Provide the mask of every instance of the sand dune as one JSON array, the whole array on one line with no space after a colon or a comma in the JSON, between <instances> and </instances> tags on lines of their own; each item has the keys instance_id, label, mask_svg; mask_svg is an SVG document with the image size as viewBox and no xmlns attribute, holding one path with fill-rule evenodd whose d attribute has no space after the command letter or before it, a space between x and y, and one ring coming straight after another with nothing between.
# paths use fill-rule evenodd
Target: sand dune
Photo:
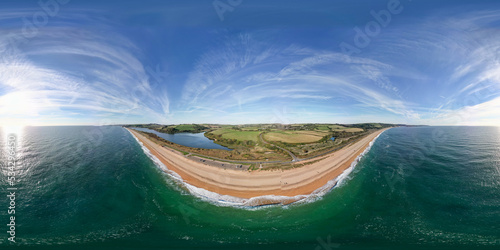
<instances>
[{"instance_id":1,"label":"sand dune","mask_svg":"<svg viewBox=\"0 0 500 250\"><path fill-rule=\"evenodd\" d=\"M380 130L372 133L357 142L326 156L321 157L321 160L305 166L288 170L262 171L254 171L250 172L227 169L227 170L206 165L202 163L191 160L178 153L172 152L172 149L163 148L136 131L129 129L130 132L140 141L169 169L175 172L183 178L185 182L197 187L213 192L224 195L228 195L241 198L249 198L267 195L286 196L308 195L317 189L322 187L329 181L334 179L350 166L353 161L368 147L370 142L386 129Z\"/></svg>"}]
</instances>

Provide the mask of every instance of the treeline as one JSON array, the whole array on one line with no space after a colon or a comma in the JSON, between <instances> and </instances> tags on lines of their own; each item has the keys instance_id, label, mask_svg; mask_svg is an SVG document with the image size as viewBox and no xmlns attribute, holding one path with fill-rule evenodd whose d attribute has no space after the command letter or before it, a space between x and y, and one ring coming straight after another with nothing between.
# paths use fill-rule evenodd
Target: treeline
<instances>
[{"instance_id":1,"label":"treeline","mask_svg":"<svg viewBox=\"0 0 500 250\"><path fill-rule=\"evenodd\" d=\"M247 140L241 141L240 140L224 138L221 134L216 134L218 135L208 132L204 134L205 136L206 137L212 140L214 140L219 144L223 146L236 146L238 145L252 147L256 145L256 143L255 142L251 140Z\"/></svg>"},{"instance_id":2,"label":"treeline","mask_svg":"<svg viewBox=\"0 0 500 250\"><path fill-rule=\"evenodd\" d=\"M170 125L148 124L138 124L136 125L127 125L127 127L132 127L145 128L155 130L162 133L172 134L179 133L200 133L206 131L211 128L201 125L197 124L181 125Z\"/></svg>"},{"instance_id":3,"label":"treeline","mask_svg":"<svg viewBox=\"0 0 500 250\"><path fill-rule=\"evenodd\" d=\"M337 131L331 131L330 134L327 139L330 139L331 137L340 138L347 138L357 134L365 133L363 132L355 132ZM321 140L325 141L327 140L323 140L324 138Z\"/></svg>"},{"instance_id":4,"label":"treeline","mask_svg":"<svg viewBox=\"0 0 500 250\"><path fill-rule=\"evenodd\" d=\"M365 130L374 129L388 128L389 127L398 126L394 124L376 123L360 123L362 124L358 124L342 125L346 127L356 128L360 128Z\"/></svg>"},{"instance_id":5,"label":"treeline","mask_svg":"<svg viewBox=\"0 0 500 250\"><path fill-rule=\"evenodd\" d=\"M163 133L173 134L178 133L188 132L189 133L198 133L203 132L209 129L209 128L202 125L194 124L190 124L192 125L186 125L168 126L164 126L156 130Z\"/></svg>"}]
</instances>

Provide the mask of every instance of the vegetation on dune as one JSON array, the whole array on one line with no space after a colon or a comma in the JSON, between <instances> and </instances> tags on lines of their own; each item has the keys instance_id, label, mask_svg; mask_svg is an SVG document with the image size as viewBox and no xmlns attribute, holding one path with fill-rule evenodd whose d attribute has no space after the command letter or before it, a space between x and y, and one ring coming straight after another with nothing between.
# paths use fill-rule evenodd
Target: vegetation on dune
<instances>
[{"instance_id":1,"label":"vegetation on dune","mask_svg":"<svg viewBox=\"0 0 500 250\"><path fill-rule=\"evenodd\" d=\"M176 149L186 154L192 153L223 160L236 161L269 162L262 165L264 169L298 167L297 163L291 165L291 159L299 160L308 159L330 153L358 140L375 130L392 126L392 124L372 123L365 123L361 124L294 124L290 125L276 124L226 125L204 124L161 125L157 124L135 125L130 126L147 128L166 133L174 133L187 132L194 133L205 132L205 136L218 144L232 149L232 151L212 149L191 148L169 142L153 134L143 133L166 146ZM249 170L259 170L260 164L253 164Z\"/></svg>"},{"instance_id":2,"label":"vegetation on dune","mask_svg":"<svg viewBox=\"0 0 500 250\"><path fill-rule=\"evenodd\" d=\"M295 124L291 125L273 124L256 124L250 125L227 126L214 129L204 135L222 146L238 149L247 148L263 147L276 153L286 156L291 153L300 159L312 157L334 150L350 143L368 134L369 130L362 129L365 128L383 127L379 124L342 125L340 124ZM336 140L330 140L333 136ZM265 141L260 140L261 136Z\"/></svg>"},{"instance_id":3,"label":"vegetation on dune","mask_svg":"<svg viewBox=\"0 0 500 250\"><path fill-rule=\"evenodd\" d=\"M153 140L155 142L162 146L165 146L179 151L185 155L190 153L200 155L207 156L216 159L231 161L231 160L238 161L276 161L289 160L286 156L277 152L272 151L264 147L260 147L238 146L234 150L230 151L217 149L213 149L193 148L173 143L162 138L155 134L140 131L136 131L142 134Z\"/></svg>"},{"instance_id":4,"label":"vegetation on dune","mask_svg":"<svg viewBox=\"0 0 500 250\"><path fill-rule=\"evenodd\" d=\"M399 125L393 124L375 123L362 123L360 124L344 125L345 127L356 128L360 128L365 130L372 129L378 129L390 127L397 126L401 126Z\"/></svg>"},{"instance_id":5,"label":"vegetation on dune","mask_svg":"<svg viewBox=\"0 0 500 250\"><path fill-rule=\"evenodd\" d=\"M241 147L255 148L257 146L263 144L259 144L259 137L260 131L245 131L234 128L222 128L217 130L205 133L205 136L210 139L221 145L231 148L236 149L241 149Z\"/></svg>"},{"instance_id":6,"label":"vegetation on dune","mask_svg":"<svg viewBox=\"0 0 500 250\"><path fill-rule=\"evenodd\" d=\"M134 127L146 128L158 131L158 132L170 134L181 133L199 133L208 131L211 128L206 126L197 124L192 124L170 125L148 124L142 124L138 125L131 125Z\"/></svg>"}]
</instances>

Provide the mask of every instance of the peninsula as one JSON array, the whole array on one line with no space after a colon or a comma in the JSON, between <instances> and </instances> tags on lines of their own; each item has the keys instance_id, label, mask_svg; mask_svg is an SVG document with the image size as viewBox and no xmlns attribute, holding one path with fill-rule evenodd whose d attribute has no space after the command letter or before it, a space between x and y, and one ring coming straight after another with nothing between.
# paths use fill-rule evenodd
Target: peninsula
<instances>
[{"instance_id":1,"label":"peninsula","mask_svg":"<svg viewBox=\"0 0 500 250\"><path fill-rule=\"evenodd\" d=\"M220 161L216 164L208 164L217 160L199 157L192 158L190 153L182 152L162 143L162 139L150 134L127 128L142 144L170 170L178 174L187 184L216 193L246 199L258 197L263 197L255 201L253 205L258 205L279 203L286 204L297 201L314 192L343 173L370 144L378 135L390 128L383 128L375 130L371 130L360 138L345 145L338 149L305 159L294 159L286 164L284 168L252 169L246 167L244 171L241 168L243 164L238 165L230 162ZM265 198L270 195L283 197L278 201ZM250 164L254 167L259 164Z\"/></svg>"}]
</instances>

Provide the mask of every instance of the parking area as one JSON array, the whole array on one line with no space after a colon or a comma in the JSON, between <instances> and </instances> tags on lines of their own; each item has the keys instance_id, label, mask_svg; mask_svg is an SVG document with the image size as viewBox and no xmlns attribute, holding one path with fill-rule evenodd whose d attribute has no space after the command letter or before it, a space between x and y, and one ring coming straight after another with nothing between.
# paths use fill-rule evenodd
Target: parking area
<instances>
[{"instance_id":1,"label":"parking area","mask_svg":"<svg viewBox=\"0 0 500 250\"><path fill-rule=\"evenodd\" d=\"M216 161L204 158L191 155L186 156L186 157L194 161L200 162L206 165L212 166L225 169L242 170L247 171L249 167L249 165L239 164L235 164L223 162Z\"/></svg>"}]
</instances>

